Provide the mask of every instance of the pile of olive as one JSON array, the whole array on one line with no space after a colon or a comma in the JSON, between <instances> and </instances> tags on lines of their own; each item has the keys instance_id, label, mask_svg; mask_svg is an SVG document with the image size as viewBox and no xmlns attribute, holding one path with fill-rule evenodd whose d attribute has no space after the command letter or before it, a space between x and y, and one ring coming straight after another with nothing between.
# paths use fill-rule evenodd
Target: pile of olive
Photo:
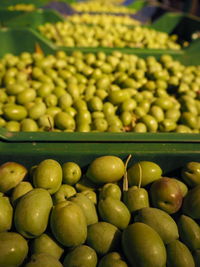
<instances>
[{"instance_id":1,"label":"pile of olive","mask_svg":"<svg viewBox=\"0 0 200 267\"><path fill-rule=\"evenodd\" d=\"M141 22L137 20L130 17L131 16L123 15L116 15L101 13L103 14L92 14L84 13L82 14L76 14L67 17L67 20L75 24L80 23L90 24L105 25L139 25L140 23Z\"/></svg>"},{"instance_id":2,"label":"pile of olive","mask_svg":"<svg viewBox=\"0 0 200 267\"><path fill-rule=\"evenodd\" d=\"M200 229L199 225L200 213L200 162L189 161L180 165L180 169L175 178L168 177L156 162L144 160L135 162L128 166L128 159L125 164L120 157L113 155L107 155L93 158L87 167L82 168L76 162L70 161L61 162L50 158L38 161L30 168L15 161L6 162L0 165L0 267L43 267L136 267L200 267ZM71 154L65 154L65 160L71 159ZM84 155L79 156L80 163Z\"/></svg>"},{"instance_id":3,"label":"pile of olive","mask_svg":"<svg viewBox=\"0 0 200 267\"><path fill-rule=\"evenodd\" d=\"M200 66L185 66L168 55L161 56L160 60L150 56L145 59L140 58L136 55L126 54L116 51L109 55L102 52L85 54L79 51L75 51L70 55L62 51L57 51L55 55L44 55L40 53L23 53L19 56L8 54L1 59L0 64L0 126L12 131L39 131L50 130L54 131L105 132L175 132L198 133L200 128L200 101L199 97L200 87Z\"/></svg>"},{"instance_id":4,"label":"pile of olive","mask_svg":"<svg viewBox=\"0 0 200 267\"><path fill-rule=\"evenodd\" d=\"M105 1L89 1L85 2L73 3L71 4L74 9L79 12L100 12L109 13L107 12L116 13L123 13L130 14L135 12L135 10L133 9L128 8L128 7L117 4L111 3L109 3Z\"/></svg>"},{"instance_id":5,"label":"pile of olive","mask_svg":"<svg viewBox=\"0 0 200 267\"><path fill-rule=\"evenodd\" d=\"M17 5L12 5L8 7L9 10L14 11L32 11L36 9L36 8L34 4L15 4Z\"/></svg>"},{"instance_id":6,"label":"pile of olive","mask_svg":"<svg viewBox=\"0 0 200 267\"><path fill-rule=\"evenodd\" d=\"M167 49L177 50L181 49L181 45L177 43L177 36L173 35L169 36L167 33L156 31L156 30L140 26L131 27L127 25L113 25L105 23L101 25L92 25L77 23L74 24L68 21L63 22L58 22L54 24L48 23L39 26L38 29L44 36L54 42L57 46L78 47L118 47L122 48L126 47L137 48Z\"/></svg>"}]
</instances>

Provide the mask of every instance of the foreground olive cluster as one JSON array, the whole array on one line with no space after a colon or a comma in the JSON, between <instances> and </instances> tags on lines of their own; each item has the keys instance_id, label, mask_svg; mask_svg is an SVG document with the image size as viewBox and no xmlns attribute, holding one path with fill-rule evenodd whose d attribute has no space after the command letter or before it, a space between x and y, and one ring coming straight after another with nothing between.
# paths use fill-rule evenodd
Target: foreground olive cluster
<instances>
[{"instance_id":1,"label":"foreground olive cluster","mask_svg":"<svg viewBox=\"0 0 200 267\"><path fill-rule=\"evenodd\" d=\"M121 13L130 14L135 12L135 10L122 5L119 5L119 1L116 5L116 1L111 1L113 2L108 3L108 1L85 1L87 2L72 3L71 5L76 11L81 12L94 12L113 13Z\"/></svg>"},{"instance_id":2,"label":"foreground olive cluster","mask_svg":"<svg viewBox=\"0 0 200 267\"><path fill-rule=\"evenodd\" d=\"M0 166L0 267L15 267L19 266L30 267L62 267L97 267L137 267L198 267L200 263L200 162L188 162L181 170L177 178L171 178L164 176L161 167L153 161L139 161L128 165L129 157L125 164L118 156L99 156L90 163L84 172L77 163L68 161L62 164L52 158L43 160L29 170L24 166L16 162L6 162Z\"/></svg>"},{"instance_id":3,"label":"foreground olive cluster","mask_svg":"<svg viewBox=\"0 0 200 267\"><path fill-rule=\"evenodd\" d=\"M90 14L84 13L82 14L75 14L67 17L67 20L75 24L80 23L90 24L105 25L139 25L140 23L141 22L137 20L124 15L116 15L101 13L103 14Z\"/></svg>"},{"instance_id":4,"label":"foreground olive cluster","mask_svg":"<svg viewBox=\"0 0 200 267\"><path fill-rule=\"evenodd\" d=\"M38 27L39 32L59 46L78 47L122 47L140 48L163 49L181 50L181 45L177 43L177 35L168 35L167 33L158 31L147 27L137 26L131 27L127 25L113 25L105 22L101 25L92 25L77 23L74 24L69 21L63 22L58 22L54 24L50 23L46 23Z\"/></svg>"},{"instance_id":5,"label":"foreground olive cluster","mask_svg":"<svg viewBox=\"0 0 200 267\"><path fill-rule=\"evenodd\" d=\"M199 116L200 110L199 90L200 86L200 66L185 66L164 54L158 62L154 57L149 57L145 60L134 55L123 54L116 51L109 56L102 52L84 54L78 50L69 55L62 51L58 51L55 55L44 56L38 53L31 54L25 52L18 56L7 54L0 62L0 126L6 128L10 131L39 131L50 130L54 131L103 132L171 132L198 133L200 128Z\"/></svg>"},{"instance_id":6,"label":"foreground olive cluster","mask_svg":"<svg viewBox=\"0 0 200 267\"><path fill-rule=\"evenodd\" d=\"M32 11L36 9L35 5L33 4L15 4L17 5L12 5L8 7L8 10L15 11Z\"/></svg>"}]
</instances>

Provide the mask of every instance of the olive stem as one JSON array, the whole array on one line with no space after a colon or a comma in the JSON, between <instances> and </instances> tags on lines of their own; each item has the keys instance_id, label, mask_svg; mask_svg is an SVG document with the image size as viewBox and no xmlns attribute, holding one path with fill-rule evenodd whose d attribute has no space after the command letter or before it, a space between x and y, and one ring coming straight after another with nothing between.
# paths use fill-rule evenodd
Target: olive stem
<instances>
[{"instance_id":1,"label":"olive stem","mask_svg":"<svg viewBox=\"0 0 200 267\"><path fill-rule=\"evenodd\" d=\"M47 116L48 120L50 126L48 130L48 131L52 131L53 130L53 126L51 122L49 115L48 118Z\"/></svg>"},{"instance_id":2,"label":"olive stem","mask_svg":"<svg viewBox=\"0 0 200 267\"><path fill-rule=\"evenodd\" d=\"M142 187L141 186L142 180L142 169L140 163L138 163L139 169L139 181L138 188Z\"/></svg>"},{"instance_id":3,"label":"olive stem","mask_svg":"<svg viewBox=\"0 0 200 267\"><path fill-rule=\"evenodd\" d=\"M131 154L130 154L127 159L125 163L125 170L123 180L123 191L128 191L128 182L127 171L127 167L130 160L132 156Z\"/></svg>"}]
</instances>

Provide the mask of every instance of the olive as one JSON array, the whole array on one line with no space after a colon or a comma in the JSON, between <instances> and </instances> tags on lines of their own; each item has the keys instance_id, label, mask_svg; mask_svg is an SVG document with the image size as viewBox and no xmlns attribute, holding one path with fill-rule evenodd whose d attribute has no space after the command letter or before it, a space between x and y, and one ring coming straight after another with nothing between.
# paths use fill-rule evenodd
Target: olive
<instances>
[{"instance_id":1,"label":"olive","mask_svg":"<svg viewBox=\"0 0 200 267\"><path fill-rule=\"evenodd\" d=\"M95 118L92 123L93 129L98 131L99 132L105 132L107 130L108 126L108 125L107 121L103 118Z\"/></svg>"},{"instance_id":2,"label":"olive","mask_svg":"<svg viewBox=\"0 0 200 267\"><path fill-rule=\"evenodd\" d=\"M4 108L3 112L3 116L8 120L20 121L21 120L25 118L28 114L27 110L22 106L20 105L10 104Z\"/></svg>"},{"instance_id":3,"label":"olive","mask_svg":"<svg viewBox=\"0 0 200 267\"><path fill-rule=\"evenodd\" d=\"M159 129L163 132L170 132L175 130L177 125L176 124L176 123L173 119L167 118L165 119L159 123Z\"/></svg>"},{"instance_id":4,"label":"olive","mask_svg":"<svg viewBox=\"0 0 200 267\"><path fill-rule=\"evenodd\" d=\"M156 105L152 105L150 109L149 114L153 116L158 121L156 122L161 122L164 118L164 112L162 108Z\"/></svg>"},{"instance_id":5,"label":"olive","mask_svg":"<svg viewBox=\"0 0 200 267\"><path fill-rule=\"evenodd\" d=\"M5 125L5 127L8 131L13 132L19 132L20 130L20 123L16 121L8 121Z\"/></svg>"},{"instance_id":6,"label":"olive","mask_svg":"<svg viewBox=\"0 0 200 267\"><path fill-rule=\"evenodd\" d=\"M183 112L180 119L181 119L181 122L185 124L185 125L190 127L192 129L198 129L198 123L197 118L193 113L187 112Z\"/></svg>"},{"instance_id":7,"label":"olive","mask_svg":"<svg viewBox=\"0 0 200 267\"><path fill-rule=\"evenodd\" d=\"M75 122L73 118L74 117L72 117L68 114L64 112L60 112L56 114L54 118L55 125L58 129L63 130L74 130L75 128Z\"/></svg>"},{"instance_id":8,"label":"olive","mask_svg":"<svg viewBox=\"0 0 200 267\"><path fill-rule=\"evenodd\" d=\"M147 132L147 127L144 123L140 122L136 123L136 124L133 129L134 132L143 133Z\"/></svg>"},{"instance_id":9,"label":"olive","mask_svg":"<svg viewBox=\"0 0 200 267\"><path fill-rule=\"evenodd\" d=\"M158 127L158 124L156 120L153 116L146 114L148 115L145 115L140 119L142 123L143 122L145 124L149 132L156 132Z\"/></svg>"}]
</instances>

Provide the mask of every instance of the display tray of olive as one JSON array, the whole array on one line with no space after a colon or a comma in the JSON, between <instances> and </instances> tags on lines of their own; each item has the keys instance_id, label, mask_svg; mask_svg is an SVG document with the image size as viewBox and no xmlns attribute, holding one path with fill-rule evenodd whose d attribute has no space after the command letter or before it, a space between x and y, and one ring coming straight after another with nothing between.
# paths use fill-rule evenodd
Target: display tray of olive
<instances>
[{"instance_id":1,"label":"display tray of olive","mask_svg":"<svg viewBox=\"0 0 200 267\"><path fill-rule=\"evenodd\" d=\"M117 51L107 54L101 51L94 53L84 53L76 49L70 54L60 50L52 54L44 55L42 50L38 50L34 53L24 52L17 56L7 53L0 61L1 74L0 79L0 113L0 126L11 132L43 132L47 133L52 132L62 132L69 133L78 132L86 133L90 132L94 134L98 132L123 133L127 134L136 133L188 133L199 134L200 104L199 96L200 84L200 66L188 66L184 65L169 55L163 55L158 59L152 56L144 58L131 54L127 54Z\"/></svg>"},{"instance_id":2,"label":"display tray of olive","mask_svg":"<svg viewBox=\"0 0 200 267\"><path fill-rule=\"evenodd\" d=\"M91 12L98 13L104 13L125 14L132 14L136 12L136 10L130 5L131 6L127 6L117 3L116 2L116 1L111 2L105 1L85 1L83 2L79 2L71 3L71 5L74 9L74 10L78 12L93 13Z\"/></svg>"},{"instance_id":3,"label":"display tray of olive","mask_svg":"<svg viewBox=\"0 0 200 267\"><path fill-rule=\"evenodd\" d=\"M11 266L38 267L42 266L55 267L72 267L76 266L101 267L119 266L128 267L161 267L166 266L199 267L200 259L200 161L200 151L198 143L192 150L191 144L185 144L180 146L176 144L128 144L68 143L55 143L51 145L47 143L6 143L0 142L0 171L0 267Z\"/></svg>"},{"instance_id":4,"label":"display tray of olive","mask_svg":"<svg viewBox=\"0 0 200 267\"><path fill-rule=\"evenodd\" d=\"M182 50L189 45L192 44L194 33L199 30L199 20L194 17L180 13L166 13L150 25L139 26L140 22L129 17L117 16L113 16L104 14L98 15L90 15L86 14L80 15L75 14L64 19L64 17L54 10L37 10L12 18L14 19L5 19L2 25L13 28L27 27L35 31L57 46L70 47L96 47L127 48L131 49L138 48L138 49L173 50L177 51ZM187 31L183 30L187 27Z\"/></svg>"}]
</instances>

